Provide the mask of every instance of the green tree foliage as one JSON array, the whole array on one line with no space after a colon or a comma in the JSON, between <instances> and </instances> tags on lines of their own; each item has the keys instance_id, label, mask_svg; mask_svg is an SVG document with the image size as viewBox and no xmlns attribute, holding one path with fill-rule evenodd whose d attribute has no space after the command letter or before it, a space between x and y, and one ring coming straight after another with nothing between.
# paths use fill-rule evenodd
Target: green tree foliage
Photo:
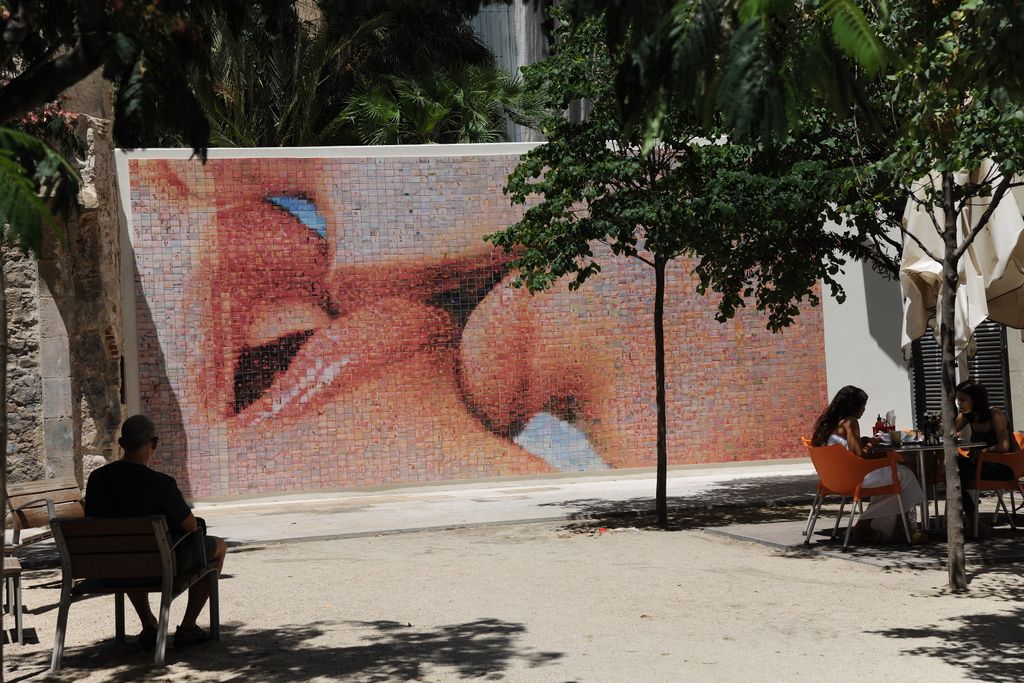
<instances>
[{"instance_id":1,"label":"green tree foliage","mask_svg":"<svg viewBox=\"0 0 1024 683\"><path fill-rule=\"evenodd\" d=\"M175 130L202 157L205 153L209 129L192 86L208 75L210 35L208 27L217 20L231 27L244 15L245 5L237 0L165 0L159 4L142 0L0 0L0 126L19 127L37 142L30 142L24 135L6 134L1 138L5 182L0 183L0 223L10 224L19 245L33 249L42 239L26 237L52 220L49 208L54 201L62 201L61 211L69 209L66 201L74 197L78 176L52 152L41 149L43 131L24 126L40 108L57 100L60 93L100 67L104 76L115 83L113 136L120 146L138 146L158 131ZM29 186L40 201L27 200L24 193Z\"/></svg>"},{"instance_id":2,"label":"green tree foliage","mask_svg":"<svg viewBox=\"0 0 1024 683\"><path fill-rule=\"evenodd\" d=\"M212 143L222 146L299 146L441 142L482 142L502 140L509 120L518 120L530 106L529 96L495 64L493 56L468 24L480 3L458 0L424 3L409 0L353 1L320 0L300 6L289 2L253 9L238 32L213 25L212 90L196 88L213 130ZM160 139L159 144L180 144L174 135Z\"/></svg>"},{"instance_id":3,"label":"green tree foliage","mask_svg":"<svg viewBox=\"0 0 1024 683\"><path fill-rule=\"evenodd\" d=\"M535 98L525 89L520 81L511 77L502 69L492 66L438 68L435 73L420 80L391 76L368 91L357 93L351 100L341 116L362 144L485 143L502 141L509 121L527 122L536 112Z\"/></svg>"},{"instance_id":4,"label":"green tree foliage","mask_svg":"<svg viewBox=\"0 0 1024 683\"><path fill-rule=\"evenodd\" d=\"M695 107L710 132L709 122L721 123L739 141L747 134L764 141L756 148L799 147L813 141L825 106L825 128L845 131L845 135L827 135L817 144L838 145L837 154L848 159L847 172L836 182L835 207L872 252L886 244L885 226L898 233L903 206L914 200L928 212L945 245L944 254L932 254L944 265L940 334L943 351L944 431L951 437L953 421L953 302L958 281L957 264L976 234L987 227L988 214L982 216L969 235L957 237L959 211L976 197L990 197L994 207L1016 183L1024 161L1024 5L1016 0L936 0L932 2L729 1L695 0L631 3L620 0L573 0L570 5L578 16L606 10L605 27L613 43L625 51L615 70L618 101L628 128L643 128L646 140L673 135L662 124L672 107ZM947 439L946 463L950 585L956 590L966 588L957 472L952 437ZM787 175L762 176L762 185L741 174L732 194L739 219L761 204L760 197L789 188ZM729 252L748 240L747 224L737 224L731 232L726 224L705 250ZM956 182L956 172L975 170L984 159L994 159L1000 171L965 184ZM711 279L727 276L734 267L721 257L708 267ZM919 184L931 172L935 185ZM856 256L854 248L840 259Z\"/></svg>"},{"instance_id":5,"label":"green tree foliage","mask_svg":"<svg viewBox=\"0 0 1024 683\"><path fill-rule=\"evenodd\" d=\"M211 127L211 145L226 147L312 146L338 143L339 113L344 108L348 91L352 86L355 61L374 32L382 30L385 17L376 17L374 21L345 23L344 31L321 30L318 21L300 18L295 3L282 3L253 9L239 29L235 32L223 19L212 27L211 80L209 88L197 87L197 94ZM160 131L155 143L162 146L179 146L184 142L175 130Z\"/></svg>"},{"instance_id":6,"label":"green tree foliage","mask_svg":"<svg viewBox=\"0 0 1024 683\"><path fill-rule=\"evenodd\" d=\"M724 321L749 302L765 313L767 327L782 330L798 314L800 301L817 302L816 287L823 280L837 296L843 294L836 277L845 258L872 258L878 266L894 273L895 265L881 247L885 226L866 215L827 232L821 229L826 218L841 219L833 202L849 188L853 164L842 141L852 131L823 112L805 122L800 135L777 143L733 144L724 134L724 128L707 127L693 107L666 109L660 122L661 139L649 146L643 132L625 124L615 103L614 78L618 56L609 50L599 19L589 19L580 24L562 23L551 58L523 70L527 89L543 94L548 112L539 125L549 142L529 152L509 178L507 192L517 204L539 199L516 225L486 238L517 256L513 266L520 271L516 284L538 292L566 277L574 289L600 270L598 245L616 255L637 258L655 270L655 331L658 420L658 489L656 493L660 521L664 522L666 453L662 315L665 269L672 259L684 255L694 258L701 290L722 294L717 316ZM570 122L562 114L569 104L582 101L590 112L583 122Z\"/></svg>"},{"instance_id":7,"label":"green tree foliage","mask_svg":"<svg viewBox=\"0 0 1024 683\"><path fill-rule=\"evenodd\" d=\"M78 175L61 154L38 138L16 129L0 127L0 216L3 224L3 243L16 246L25 253L39 254L42 247L43 225L54 226L50 207L55 207L64 215L74 206L79 179Z\"/></svg>"},{"instance_id":8,"label":"green tree foliage","mask_svg":"<svg viewBox=\"0 0 1024 683\"><path fill-rule=\"evenodd\" d=\"M628 125L652 128L656 135L659 121L667 107L695 103L707 118L717 114L734 135L783 136L799 115L809 89L825 99L839 112L862 102L863 90L859 76L876 74L888 64L890 56L869 18L886 23L889 3L884 0L864 2L849 0L652 0L641 3L624 0L569 0L573 19L601 15L611 45L625 45L624 57L616 69L618 99Z\"/></svg>"},{"instance_id":9,"label":"green tree foliage","mask_svg":"<svg viewBox=\"0 0 1024 683\"><path fill-rule=\"evenodd\" d=\"M959 281L958 264L976 235L989 227L989 217L1006 193L1022 183L1019 175L1024 168L1024 111L1022 103L1020 50L1024 47L1024 6L1016 2L970 0L961 2L892 3L892 22L878 29L895 59L885 81L889 86L872 93L873 104L893 120L892 133L886 141L886 154L868 169L867 178L875 171L893 179L883 193L876 188L863 189L860 209L871 210L871 198L885 197L901 206L913 201L927 212L944 245L943 253L930 255L943 266L943 285L940 295L939 332L943 363L943 428L946 438L947 521L950 587L959 591L967 588L960 507L960 485L957 473L957 454L952 437L955 412L954 302ZM959 234L959 216L962 209L978 197L989 197L990 206L966 235ZM975 171L987 158L996 162L998 170L965 183L954 177L960 171ZM920 182L930 174L934 183Z\"/></svg>"}]
</instances>

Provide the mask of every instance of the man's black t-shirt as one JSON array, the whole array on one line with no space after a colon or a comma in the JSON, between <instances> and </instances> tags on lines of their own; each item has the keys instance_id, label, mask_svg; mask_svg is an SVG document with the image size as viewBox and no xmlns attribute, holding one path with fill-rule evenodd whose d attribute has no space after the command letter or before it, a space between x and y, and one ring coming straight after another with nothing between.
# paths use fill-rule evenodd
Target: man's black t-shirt
<instances>
[{"instance_id":1,"label":"man's black t-shirt","mask_svg":"<svg viewBox=\"0 0 1024 683\"><path fill-rule=\"evenodd\" d=\"M130 517L162 514L166 517L169 529L180 532L182 523L191 512L174 478L151 469L144 465L123 460L119 460L108 464L92 472L87 483L85 506L87 516L104 517Z\"/></svg>"}]
</instances>

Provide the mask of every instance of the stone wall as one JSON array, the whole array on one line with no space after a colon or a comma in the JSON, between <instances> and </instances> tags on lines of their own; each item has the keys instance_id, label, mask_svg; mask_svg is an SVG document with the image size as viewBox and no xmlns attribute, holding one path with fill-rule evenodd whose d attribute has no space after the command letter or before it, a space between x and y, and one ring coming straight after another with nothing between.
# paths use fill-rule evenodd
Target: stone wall
<instances>
[{"instance_id":1,"label":"stone wall","mask_svg":"<svg viewBox=\"0 0 1024 683\"><path fill-rule=\"evenodd\" d=\"M15 248L2 247L2 253L6 291L8 328L7 403L8 428L7 453L10 478L16 482L41 478L43 474L43 393L40 363L39 288L38 268L34 260L24 256Z\"/></svg>"},{"instance_id":2,"label":"stone wall","mask_svg":"<svg viewBox=\"0 0 1024 683\"><path fill-rule=\"evenodd\" d=\"M62 234L48 234L38 263L10 248L3 251L9 324L8 391L8 468L11 482L59 476L77 476L82 483L92 469L115 457L116 432L122 419L120 356L122 346L116 179L110 130L111 88L96 72L65 94L64 108L80 113L80 132L88 153L76 162L83 181L80 197L81 211L68 222Z\"/></svg>"},{"instance_id":3,"label":"stone wall","mask_svg":"<svg viewBox=\"0 0 1024 683\"><path fill-rule=\"evenodd\" d=\"M72 260L73 306L70 315L69 338L75 443L74 448L76 471L87 477L89 472L113 458L116 452L116 436L122 417L121 388L121 360L122 336L116 177L109 126L105 119L90 119L86 137L89 154L83 168L82 215L69 232Z\"/></svg>"}]
</instances>

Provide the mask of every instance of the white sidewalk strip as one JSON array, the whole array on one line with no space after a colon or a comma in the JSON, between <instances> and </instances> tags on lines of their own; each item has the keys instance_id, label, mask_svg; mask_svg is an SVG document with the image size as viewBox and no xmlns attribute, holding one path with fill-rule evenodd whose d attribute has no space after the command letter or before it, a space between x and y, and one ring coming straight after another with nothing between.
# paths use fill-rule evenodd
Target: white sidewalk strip
<instances>
[{"instance_id":1,"label":"white sidewalk strip","mask_svg":"<svg viewBox=\"0 0 1024 683\"><path fill-rule=\"evenodd\" d=\"M654 506L655 477L651 471L640 473L620 472L618 476L547 478L493 482L455 483L371 491L347 491L216 502L199 502L194 513L205 518L215 533L233 542L246 544L432 529L442 527L508 523L619 515L651 510ZM808 462L691 468L670 471L668 483L669 505L674 508L756 504L812 496L817 478Z\"/></svg>"}]
</instances>

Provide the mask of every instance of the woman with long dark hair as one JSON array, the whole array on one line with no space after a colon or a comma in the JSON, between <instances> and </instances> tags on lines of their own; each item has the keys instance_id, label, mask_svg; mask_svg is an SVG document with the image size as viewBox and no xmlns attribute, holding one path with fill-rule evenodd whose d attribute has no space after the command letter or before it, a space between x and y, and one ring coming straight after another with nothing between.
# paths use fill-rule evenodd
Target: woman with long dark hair
<instances>
[{"instance_id":1,"label":"woman with long dark hair","mask_svg":"<svg viewBox=\"0 0 1024 683\"><path fill-rule=\"evenodd\" d=\"M1019 451L1019 446L1010 432L1008 418L1002 410L990 405L988 393L983 385L969 378L956 387L956 400L959 411L955 421L955 429L961 437L987 444L984 448L974 449L967 458L958 458L963 508L964 514L971 516L974 512L974 503L967 486L973 486L979 452L1006 453ZM984 480L1013 480L1013 471L1002 463L984 463L981 474Z\"/></svg>"},{"instance_id":2,"label":"woman with long dark hair","mask_svg":"<svg viewBox=\"0 0 1024 683\"><path fill-rule=\"evenodd\" d=\"M839 390L828 406L816 421L812 435L812 446L841 445L860 457L869 457L874 444L871 440L862 440L858 420L864 413L868 396L862 389L849 385ZM924 493L914 473L904 465L899 465L897 469L901 488L902 508L896 495L874 496L856 526L858 536L865 540L882 541L892 539L901 526L899 515L906 514L911 525L916 521L914 506L924 503ZM892 469L885 466L870 473L862 481L866 488L892 485Z\"/></svg>"}]
</instances>

